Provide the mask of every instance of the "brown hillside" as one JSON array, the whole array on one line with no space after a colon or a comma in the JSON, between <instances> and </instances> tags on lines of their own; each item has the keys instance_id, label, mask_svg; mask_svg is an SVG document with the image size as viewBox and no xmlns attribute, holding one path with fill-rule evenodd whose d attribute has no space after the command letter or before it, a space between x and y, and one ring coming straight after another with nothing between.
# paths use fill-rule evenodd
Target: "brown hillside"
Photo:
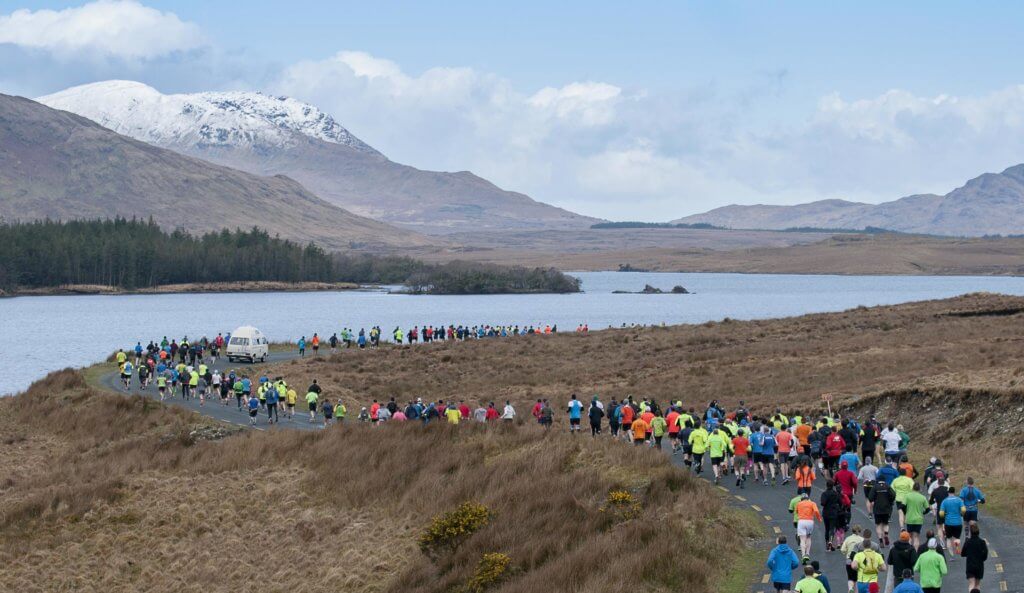
<instances>
[{"instance_id":1,"label":"brown hillside","mask_svg":"<svg viewBox=\"0 0 1024 593\"><path fill-rule=\"evenodd\" d=\"M427 239L354 214L323 201L292 180L283 176L263 177L212 164L124 137L77 115L52 109L25 98L0 95L0 217L9 220L127 217L152 218L167 229L181 227L192 232L259 226L283 237L302 242L313 241L328 248L426 245Z\"/></svg>"}]
</instances>

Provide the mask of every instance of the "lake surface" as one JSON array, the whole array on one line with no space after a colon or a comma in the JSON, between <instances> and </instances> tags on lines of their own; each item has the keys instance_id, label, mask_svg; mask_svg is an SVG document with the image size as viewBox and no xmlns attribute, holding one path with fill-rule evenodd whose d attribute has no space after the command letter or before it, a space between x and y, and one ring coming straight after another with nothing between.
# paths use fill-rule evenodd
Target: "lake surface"
<instances>
[{"instance_id":1,"label":"lake surface","mask_svg":"<svg viewBox=\"0 0 1024 593\"><path fill-rule=\"evenodd\" d=\"M248 324L257 326L273 341L289 341L318 332L324 339L345 326L356 330L379 324L387 335L396 326L455 324L532 325L557 324L560 330L572 332L579 323L587 323L592 330L625 324L700 323L711 320L767 318L948 297L981 290L1024 296L1024 278L1011 277L843 276L587 272L574 274L582 279L584 293L568 295L419 296L369 292L251 293L101 296L55 296L0 299L0 393L17 393L52 370L94 364L119 347L128 348L151 339L211 336ZM647 283L667 291L680 284L695 295L637 295L611 294L615 290L639 291Z\"/></svg>"}]
</instances>

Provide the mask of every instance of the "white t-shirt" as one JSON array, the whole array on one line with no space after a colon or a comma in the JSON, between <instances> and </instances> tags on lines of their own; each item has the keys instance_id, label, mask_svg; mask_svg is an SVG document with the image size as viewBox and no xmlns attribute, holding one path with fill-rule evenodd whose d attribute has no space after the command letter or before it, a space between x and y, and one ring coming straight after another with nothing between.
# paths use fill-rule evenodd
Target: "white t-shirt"
<instances>
[{"instance_id":1,"label":"white t-shirt","mask_svg":"<svg viewBox=\"0 0 1024 593\"><path fill-rule=\"evenodd\" d=\"M516 414L514 409L511 404L507 404L504 408L503 413L501 417L504 419L510 420L514 418L515 414Z\"/></svg>"},{"instance_id":2,"label":"white t-shirt","mask_svg":"<svg viewBox=\"0 0 1024 593\"><path fill-rule=\"evenodd\" d=\"M901 437L898 431L886 429L881 432L880 438L885 443L885 452L896 452L900 450Z\"/></svg>"}]
</instances>

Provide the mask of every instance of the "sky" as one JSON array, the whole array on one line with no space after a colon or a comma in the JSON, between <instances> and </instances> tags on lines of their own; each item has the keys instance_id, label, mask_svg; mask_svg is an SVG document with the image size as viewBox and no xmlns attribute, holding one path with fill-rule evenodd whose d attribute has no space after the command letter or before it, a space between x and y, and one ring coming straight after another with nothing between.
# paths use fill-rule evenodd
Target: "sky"
<instances>
[{"instance_id":1,"label":"sky","mask_svg":"<svg viewBox=\"0 0 1024 593\"><path fill-rule=\"evenodd\" d=\"M501 186L577 212L615 220L664 221L734 203L792 204L831 197L877 203L916 193L946 193L974 176L1024 162L1024 38L1017 29L1024 20L1024 3L883 2L835 3L809 2L498 2L180 1L0 2L0 91L34 98L80 84L111 79L139 80L165 93L253 89L308 101L333 115L342 125L393 160L425 169L474 172Z\"/></svg>"}]
</instances>

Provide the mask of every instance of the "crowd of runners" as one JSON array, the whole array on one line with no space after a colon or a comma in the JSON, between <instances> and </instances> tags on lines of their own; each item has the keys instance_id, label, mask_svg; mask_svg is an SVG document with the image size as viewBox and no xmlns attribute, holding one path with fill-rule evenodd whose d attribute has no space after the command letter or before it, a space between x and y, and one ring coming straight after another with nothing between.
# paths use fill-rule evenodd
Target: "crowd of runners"
<instances>
[{"instance_id":1,"label":"crowd of runners","mask_svg":"<svg viewBox=\"0 0 1024 593\"><path fill-rule=\"evenodd\" d=\"M753 415L741 400L735 410L728 412L715 400L700 411L676 401L663 408L655 401L611 398L606 404L595 396L585 405L574 395L567 404L570 432L578 433L585 416L595 437L603 433L637 445L671 450L693 472L700 475L707 467L715 484L729 476L741 490L749 484L767 488L783 487L791 483L795 488L787 510L791 514L797 552L791 548L785 535L780 536L766 563L777 592L831 593L831 586L814 559L814 538L820 525L823 553L840 553L846 566L848 592L939 593L949 569L949 561L962 558L969 593L980 591L988 549L977 522L979 509L987 500L969 475L958 490L940 459L933 457L921 472L909 460L910 437L900 424L879 422L874 416L861 421L834 413L820 416L788 415L777 409L768 416ZM552 412L547 400L539 400L532 411L540 424L550 427ZM874 525L862 527L852 520L858 497L862 497L865 513ZM801 570L804 577L794 585L792 571Z\"/></svg>"},{"instance_id":2,"label":"crowd of runners","mask_svg":"<svg viewBox=\"0 0 1024 593\"><path fill-rule=\"evenodd\" d=\"M739 488L795 488L786 510L791 513L797 554L781 534L766 563L777 592L831 593L831 587L815 559L814 534L821 533L821 554L841 554L847 571L847 591L861 593L939 593L953 560L962 558L969 592L980 591L988 550L977 523L979 507L987 501L971 477L964 477L958 490L941 460L933 457L922 472L909 461L910 436L900 424L879 422L874 416L860 420L836 414L809 416L777 410L768 415L753 415L742 400L731 412L715 401L700 409L675 401L663 406L651 399L592 397L585 402L573 394L564 408L570 433L577 435L586 421L594 438L604 436L669 452L697 475L707 471L715 484L729 478ZM126 390L135 379L143 390L154 384L161 400L172 397L233 405L255 426L264 415L268 424L295 420L297 406L308 421L325 427L348 421L350 402L328 397L315 379L300 392L283 377L212 368L228 339L220 334L213 339L137 343L133 352L118 351L116 358ZM401 403L393 397L385 401L372 400L355 412L354 421L378 424L389 422L513 422L518 416L512 403L449 401L411 397ZM395 343L450 339L461 340L533 333L555 333L558 327L451 327L440 331L428 326L391 332ZM381 331L378 326L354 335L347 328L327 339L328 348L379 346ZM550 430L559 412L547 399L538 399L529 412L535 422ZM309 347L315 356L322 345L319 334L297 341L300 356ZM872 525L862 526L852 519L859 498ZM794 584L792 574L797 569L804 577Z\"/></svg>"}]
</instances>

